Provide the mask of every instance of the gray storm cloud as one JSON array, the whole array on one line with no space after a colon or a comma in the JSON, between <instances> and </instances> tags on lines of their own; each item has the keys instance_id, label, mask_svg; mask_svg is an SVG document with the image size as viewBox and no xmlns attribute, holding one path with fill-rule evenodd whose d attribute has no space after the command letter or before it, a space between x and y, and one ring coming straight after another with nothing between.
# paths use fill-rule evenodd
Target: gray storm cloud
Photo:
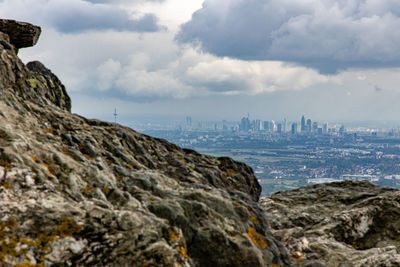
<instances>
[{"instance_id":1,"label":"gray storm cloud","mask_svg":"<svg viewBox=\"0 0 400 267\"><path fill-rule=\"evenodd\" d=\"M110 5L105 3L111 1L94 1L72 0L39 0L35 1L11 0L0 1L0 15L3 17L28 21L35 24L54 27L58 31L64 33L74 33L94 30L96 31L107 30L141 32L155 32L163 29L158 23L158 18L152 14L148 14L130 13L126 10L115 5Z\"/></svg>"},{"instance_id":2,"label":"gray storm cloud","mask_svg":"<svg viewBox=\"0 0 400 267\"><path fill-rule=\"evenodd\" d=\"M339 70L355 67L360 68L393 67L400 67L400 50L397 46L400 42L400 31L396 30L400 27L400 1L388 0L354 0L350 1L288 0L206 0L201 9L194 13L190 21L182 25L181 29L176 38L180 43L193 43L200 46L206 51L219 56L225 56L247 60L277 60L291 62L314 68L323 73L335 73Z\"/></svg>"}]
</instances>

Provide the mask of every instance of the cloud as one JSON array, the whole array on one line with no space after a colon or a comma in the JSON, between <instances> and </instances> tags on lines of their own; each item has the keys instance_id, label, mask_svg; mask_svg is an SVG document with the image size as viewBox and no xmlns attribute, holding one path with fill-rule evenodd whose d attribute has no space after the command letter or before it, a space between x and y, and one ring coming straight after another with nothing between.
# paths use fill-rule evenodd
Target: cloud
<instances>
[{"instance_id":1,"label":"cloud","mask_svg":"<svg viewBox=\"0 0 400 267\"><path fill-rule=\"evenodd\" d=\"M218 57L191 46L180 46L175 43L173 34L166 32L158 32L145 34L126 32L93 32L72 34L63 34L53 30L46 30L37 46L29 49L21 50L20 55L25 61L40 60L57 74L65 84L68 91L83 92L94 94L114 95L122 99L129 97L133 101L140 102L144 100L153 101L160 99L197 97L201 96L246 94L251 95L282 90L300 90L312 85L328 82L328 78L311 69L278 62L253 61L249 62L243 60Z\"/></svg>"},{"instance_id":2,"label":"cloud","mask_svg":"<svg viewBox=\"0 0 400 267\"><path fill-rule=\"evenodd\" d=\"M188 68L185 74L185 78L189 83L193 85L206 87L210 90L218 93L233 94L258 94L267 92L271 92L279 90L296 90L303 89L311 85L326 82L328 79L314 71L303 67L299 67L291 65L287 65L281 62L265 61L254 61L250 62L246 61L227 58L220 58L214 57L209 60L201 61Z\"/></svg>"},{"instance_id":3,"label":"cloud","mask_svg":"<svg viewBox=\"0 0 400 267\"><path fill-rule=\"evenodd\" d=\"M97 2L93 3L81 0L39 0L35 1L13 0L6 0L0 4L0 15L2 17L28 21L41 26L51 26L61 32L70 33L89 31L113 30L118 31L149 32L159 31L163 28L158 25L158 20L156 16L152 14L130 13L126 10L115 5L109 5Z\"/></svg>"},{"instance_id":4,"label":"cloud","mask_svg":"<svg viewBox=\"0 0 400 267\"><path fill-rule=\"evenodd\" d=\"M165 2L165 0L85 0L83 1L94 3L114 3L130 3L128 4L137 3L156 2L162 3L160 2Z\"/></svg>"},{"instance_id":5,"label":"cloud","mask_svg":"<svg viewBox=\"0 0 400 267\"><path fill-rule=\"evenodd\" d=\"M111 89L114 85L114 81L121 71L122 68L120 62L116 61L112 59L109 59L97 67L97 88L101 91L103 91Z\"/></svg>"},{"instance_id":6,"label":"cloud","mask_svg":"<svg viewBox=\"0 0 400 267\"><path fill-rule=\"evenodd\" d=\"M275 60L292 62L317 69L322 73L334 73L340 70L351 68L395 67L400 66L400 51L397 46L400 41L400 32L396 29L400 28L400 2L393 0L354 0L350 1L334 0L321 1L317 0L300 0L296 1L284 0L206 0L202 8L194 13L191 20L183 25L176 39L182 43L189 43L200 45L206 51L219 56L224 56L246 60Z\"/></svg>"}]
</instances>

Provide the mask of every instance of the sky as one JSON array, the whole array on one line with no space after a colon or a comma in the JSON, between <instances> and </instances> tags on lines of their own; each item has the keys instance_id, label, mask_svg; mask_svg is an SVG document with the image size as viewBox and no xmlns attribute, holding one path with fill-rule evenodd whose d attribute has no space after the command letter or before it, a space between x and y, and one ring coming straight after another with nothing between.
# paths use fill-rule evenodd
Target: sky
<instances>
[{"instance_id":1,"label":"sky","mask_svg":"<svg viewBox=\"0 0 400 267\"><path fill-rule=\"evenodd\" d=\"M38 59L54 72L65 85L72 100L72 111L84 116L112 121L115 107L122 122L181 119L191 115L194 120L226 120L237 121L244 116L266 120L299 120L302 115L321 121L391 120L400 122L400 30L400 1L394 0L159 0L0 0L0 17L30 22L42 27L42 34L36 47L22 49L19 54L24 63Z\"/></svg>"}]
</instances>

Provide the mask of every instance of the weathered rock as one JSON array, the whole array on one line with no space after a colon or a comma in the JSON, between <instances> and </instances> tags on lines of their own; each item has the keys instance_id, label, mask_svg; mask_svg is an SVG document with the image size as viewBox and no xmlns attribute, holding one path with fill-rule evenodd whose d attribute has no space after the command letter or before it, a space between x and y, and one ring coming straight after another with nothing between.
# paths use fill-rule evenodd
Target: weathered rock
<instances>
[{"instance_id":1,"label":"weathered rock","mask_svg":"<svg viewBox=\"0 0 400 267\"><path fill-rule=\"evenodd\" d=\"M71 100L64 86L61 82L56 75L55 75L39 61L28 62L27 67L31 72L35 73L37 78L34 80L30 79L30 85L36 86L37 91L41 91L40 94L51 101L53 103L64 110L71 111ZM38 83L39 79L42 83Z\"/></svg>"},{"instance_id":2,"label":"weathered rock","mask_svg":"<svg viewBox=\"0 0 400 267\"><path fill-rule=\"evenodd\" d=\"M388 188L380 187L366 181L345 181L335 183L307 186L291 191L278 192L269 198L262 198L261 203L268 216L273 233L286 245L290 252L292 260L299 266L400 266L400 191Z\"/></svg>"},{"instance_id":3,"label":"weathered rock","mask_svg":"<svg viewBox=\"0 0 400 267\"><path fill-rule=\"evenodd\" d=\"M0 215L0 266L26 265L59 266L273 266L289 266L290 262L286 250L270 233L267 219L258 203L260 187L251 169L245 165L226 158L217 158L182 149L166 141L145 136L125 127L116 124L87 119L70 113L69 99L62 84L48 69L38 62L30 63L27 68L7 45L12 46L7 35L0 35L0 61Z\"/></svg>"},{"instance_id":4,"label":"weathered rock","mask_svg":"<svg viewBox=\"0 0 400 267\"><path fill-rule=\"evenodd\" d=\"M5 19L0 19L0 32L6 33L10 39L10 43L18 49L28 47L34 46L37 42L39 38L41 32L41 28L28 23Z\"/></svg>"}]
</instances>

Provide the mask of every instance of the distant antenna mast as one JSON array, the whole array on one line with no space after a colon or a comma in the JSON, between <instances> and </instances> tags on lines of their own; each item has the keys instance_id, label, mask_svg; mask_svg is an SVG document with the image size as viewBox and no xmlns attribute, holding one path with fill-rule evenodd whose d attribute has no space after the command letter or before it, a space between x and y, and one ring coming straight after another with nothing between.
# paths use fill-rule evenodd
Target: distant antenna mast
<instances>
[{"instance_id":1,"label":"distant antenna mast","mask_svg":"<svg viewBox=\"0 0 400 267\"><path fill-rule=\"evenodd\" d=\"M116 123L118 114L117 115L117 111L115 107L114 115L115 119L115 123Z\"/></svg>"}]
</instances>

